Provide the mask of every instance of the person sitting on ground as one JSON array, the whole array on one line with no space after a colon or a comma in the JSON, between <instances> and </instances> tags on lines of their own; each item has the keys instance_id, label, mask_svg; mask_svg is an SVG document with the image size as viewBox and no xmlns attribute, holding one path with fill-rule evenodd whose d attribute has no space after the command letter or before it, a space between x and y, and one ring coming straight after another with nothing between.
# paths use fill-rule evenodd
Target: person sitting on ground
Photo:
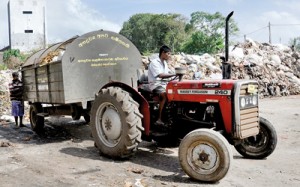
<instances>
[{"instance_id":1,"label":"person sitting on ground","mask_svg":"<svg viewBox=\"0 0 300 187\"><path fill-rule=\"evenodd\" d=\"M156 122L157 125L162 125L164 124L162 120L162 111L167 100L166 88L167 82L162 80L168 78L170 78L176 76L173 72L172 74L170 70L168 67L167 60L170 58L171 54L171 50L168 46L164 45L160 48L159 53L159 57L153 60L150 64L148 68L148 77L150 89L151 91L159 94L159 114L158 119Z\"/></svg>"},{"instance_id":2,"label":"person sitting on ground","mask_svg":"<svg viewBox=\"0 0 300 187\"><path fill-rule=\"evenodd\" d=\"M19 76L17 72L13 72L12 75L13 79L11 83L9 83L10 101L11 99L12 107L12 115L14 116L16 125L18 127L22 127L24 126L22 120L24 115L24 111L23 92L23 85L21 81L19 80ZM18 124L18 116L20 121Z\"/></svg>"}]
</instances>

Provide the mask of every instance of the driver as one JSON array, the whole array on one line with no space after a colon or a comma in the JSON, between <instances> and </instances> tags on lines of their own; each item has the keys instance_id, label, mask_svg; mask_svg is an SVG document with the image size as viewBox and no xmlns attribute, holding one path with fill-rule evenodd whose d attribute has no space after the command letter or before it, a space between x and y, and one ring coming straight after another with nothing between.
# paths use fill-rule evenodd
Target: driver
<instances>
[{"instance_id":1,"label":"driver","mask_svg":"<svg viewBox=\"0 0 300 187\"><path fill-rule=\"evenodd\" d=\"M173 72L172 74L170 70L168 67L167 61L171 56L171 50L168 46L164 45L160 48L159 53L159 57L153 60L150 64L148 68L148 78L150 89L153 93L158 93L159 95L159 114L158 119L155 123L155 124L160 125L164 125L163 121L162 120L162 111L165 104L167 100L166 88L167 82L162 79L170 78L176 76Z\"/></svg>"}]
</instances>

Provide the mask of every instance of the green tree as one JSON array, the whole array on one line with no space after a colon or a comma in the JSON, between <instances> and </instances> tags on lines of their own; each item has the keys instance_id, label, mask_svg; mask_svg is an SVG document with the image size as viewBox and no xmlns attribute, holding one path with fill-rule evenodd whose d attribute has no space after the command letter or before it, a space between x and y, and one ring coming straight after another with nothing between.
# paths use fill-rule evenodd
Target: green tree
<instances>
[{"instance_id":1,"label":"green tree","mask_svg":"<svg viewBox=\"0 0 300 187\"><path fill-rule=\"evenodd\" d=\"M202 53L214 53L218 52L224 48L225 28L225 21L226 17L222 16L222 14L218 12L212 14L204 12L198 12L191 13L191 18L190 23L186 25L187 30L190 34L190 38L183 44L182 51L189 53L195 54ZM235 35L239 30L236 24L232 18L231 18L229 22L229 30L231 35Z\"/></svg>"},{"instance_id":2,"label":"green tree","mask_svg":"<svg viewBox=\"0 0 300 187\"><path fill-rule=\"evenodd\" d=\"M157 52L158 48L163 44L168 45L175 51L179 50L183 42L186 39L185 28L188 20L179 14L136 14L123 24L123 28L121 29L120 33L132 41L136 46L142 53L148 53Z\"/></svg>"},{"instance_id":3,"label":"green tree","mask_svg":"<svg viewBox=\"0 0 300 187\"><path fill-rule=\"evenodd\" d=\"M183 45L182 49L184 49L181 51L191 54L199 54L208 53L212 54L215 53L223 48L224 48L224 42L222 38L220 37L216 38L212 36L209 36L205 33L201 31L195 31L190 37Z\"/></svg>"},{"instance_id":4,"label":"green tree","mask_svg":"<svg viewBox=\"0 0 300 187\"><path fill-rule=\"evenodd\" d=\"M149 51L151 47L149 41L148 41L144 39L150 37L149 34L149 29L147 24L149 24L151 20L152 16L152 14L138 14L134 15L127 21L123 23L123 27L119 33L123 35L133 42L140 51L143 52Z\"/></svg>"},{"instance_id":5,"label":"green tree","mask_svg":"<svg viewBox=\"0 0 300 187\"><path fill-rule=\"evenodd\" d=\"M10 69L14 69L22 65L26 59L28 57L19 51L21 50L15 49L8 49L10 50L5 50L3 54L3 61L7 66Z\"/></svg>"},{"instance_id":6,"label":"green tree","mask_svg":"<svg viewBox=\"0 0 300 187\"><path fill-rule=\"evenodd\" d=\"M13 56L19 58L21 61L25 61L27 57L27 56L21 53L19 49L7 49L9 50L5 50L3 54L3 61L6 62Z\"/></svg>"}]
</instances>

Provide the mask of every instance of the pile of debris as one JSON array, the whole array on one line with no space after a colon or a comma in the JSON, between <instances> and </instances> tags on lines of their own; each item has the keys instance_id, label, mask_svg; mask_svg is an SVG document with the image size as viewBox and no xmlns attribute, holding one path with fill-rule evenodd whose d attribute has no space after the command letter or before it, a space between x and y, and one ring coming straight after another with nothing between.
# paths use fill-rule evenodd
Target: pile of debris
<instances>
[{"instance_id":1,"label":"pile of debris","mask_svg":"<svg viewBox=\"0 0 300 187\"><path fill-rule=\"evenodd\" d=\"M11 109L10 103L9 92L8 85L12 78L11 73L12 75L12 70L3 70L1 71L0 72L0 116L5 114L8 115L10 114L10 107Z\"/></svg>"},{"instance_id":2,"label":"pile of debris","mask_svg":"<svg viewBox=\"0 0 300 187\"><path fill-rule=\"evenodd\" d=\"M248 39L245 43L241 43L235 46L230 48L229 58L228 62L232 64L232 79L251 79L259 81L259 87L260 97L280 96L295 95L300 94L300 53L284 45L272 45L264 43L262 44ZM197 79L195 80L204 79L222 79L222 73L221 68L222 64L219 55L212 56L208 54L200 55L188 55L181 53L173 56L169 63L171 69L175 67L186 67L189 73L183 78L188 80ZM143 63L146 69L151 60L159 55L156 54L151 56L143 56Z\"/></svg>"},{"instance_id":3,"label":"pile of debris","mask_svg":"<svg viewBox=\"0 0 300 187\"><path fill-rule=\"evenodd\" d=\"M232 51L230 62L231 61L233 65L233 71L236 78L243 79L254 79L258 81L260 85L260 91L263 96L278 96L295 95L300 94L300 55L299 51L294 51L289 47L282 45L272 45L265 43L262 44L249 40L242 44L237 45Z\"/></svg>"}]
</instances>

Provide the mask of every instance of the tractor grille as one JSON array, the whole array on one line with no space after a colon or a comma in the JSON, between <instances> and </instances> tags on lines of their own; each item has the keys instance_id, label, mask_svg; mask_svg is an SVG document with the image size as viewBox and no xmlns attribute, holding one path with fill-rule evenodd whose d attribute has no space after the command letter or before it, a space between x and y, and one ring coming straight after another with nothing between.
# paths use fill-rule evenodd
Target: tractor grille
<instances>
[{"instance_id":1,"label":"tractor grille","mask_svg":"<svg viewBox=\"0 0 300 187\"><path fill-rule=\"evenodd\" d=\"M240 138L244 138L255 135L259 132L259 120L258 111L258 107L254 107L256 108L245 109L240 111Z\"/></svg>"},{"instance_id":2,"label":"tractor grille","mask_svg":"<svg viewBox=\"0 0 300 187\"><path fill-rule=\"evenodd\" d=\"M237 134L240 139L243 139L258 134L259 130L259 117L258 102L256 99L256 104L253 104L253 98L254 96L257 100L258 99L257 94L255 94L249 93L248 89L249 89L248 85L250 84L254 85L251 87L257 90L258 89L258 85L253 83L249 83L247 84L242 84L240 90L240 98L245 98L248 102L246 106L244 108L240 107L240 112L239 110L240 116L239 122L238 129L237 127L238 132ZM238 101L241 102L241 100Z\"/></svg>"}]
</instances>

